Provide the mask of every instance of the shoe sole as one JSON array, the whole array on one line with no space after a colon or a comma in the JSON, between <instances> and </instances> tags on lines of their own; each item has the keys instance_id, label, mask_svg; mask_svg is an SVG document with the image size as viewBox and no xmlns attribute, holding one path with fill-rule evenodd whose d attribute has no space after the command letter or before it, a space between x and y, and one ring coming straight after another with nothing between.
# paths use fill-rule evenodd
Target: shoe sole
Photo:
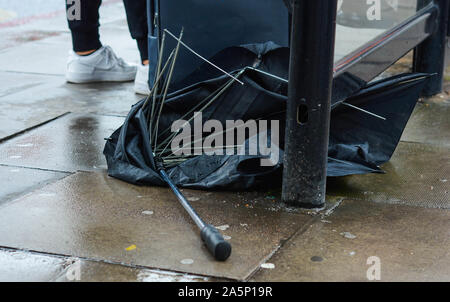
<instances>
[{"instance_id":1,"label":"shoe sole","mask_svg":"<svg viewBox=\"0 0 450 302\"><path fill-rule=\"evenodd\" d=\"M148 95L150 94L150 90L147 88L142 87L144 86L136 86L135 84L134 90L136 94L144 95Z\"/></svg>"},{"instance_id":2,"label":"shoe sole","mask_svg":"<svg viewBox=\"0 0 450 302\"><path fill-rule=\"evenodd\" d=\"M71 83L80 84L86 83L103 82L124 82L133 81L136 76L136 72L128 73L125 74L121 73L101 72L97 72L94 77L92 74L78 73L67 73L66 78L67 82Z\"/></svg>"},{"instance_id":3,"label":"shoe sole","mask_svg":"<svg viewBox=\"0 0 450 302\"><path fill-rule=\"evenodd\" d=\"M135 90L135 93L141 95L148 96L150 93L150 91L147 91L145 92L141 90Z\"/></svg>"}]
</instances>

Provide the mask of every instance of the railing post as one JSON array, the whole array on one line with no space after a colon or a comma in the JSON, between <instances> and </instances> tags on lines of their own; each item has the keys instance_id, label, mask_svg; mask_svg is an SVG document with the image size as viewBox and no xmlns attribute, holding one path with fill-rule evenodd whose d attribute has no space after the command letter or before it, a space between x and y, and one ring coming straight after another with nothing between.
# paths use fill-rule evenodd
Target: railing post
<instances>
[{"instance_id":1,"label":"railing post","mask_svg":"<svg viewBox=\"0 0 450 302\"><path fill-rule=\"evenodd\" d=\"M417 72L423 72L437 75L430 77L423 91L423 96L430 96L441 92L443 87L445 63L445 56L447 41L448 24L449 14L449 0L434 0L435 4L439 7L439 14L437 17L434 28L434 33L420 45L416 48L414 56L414 70ZM419 4L424 0L419 0Z\"/></svg>"},{"instance_id":2,"label":"railing post","mask_svg":"<svg viewBox=\"0 0 450 302\"><path fill-rule=\"evenodd\" d=\"M287 117L282 200L287 203L298 206L313 208L321 207L325 204L326 174L330 118L330 107L333 73L337 4L337 0L293 0L293 7L289 85L289 94L287 106Z\"/></svg>"}]
</instances>

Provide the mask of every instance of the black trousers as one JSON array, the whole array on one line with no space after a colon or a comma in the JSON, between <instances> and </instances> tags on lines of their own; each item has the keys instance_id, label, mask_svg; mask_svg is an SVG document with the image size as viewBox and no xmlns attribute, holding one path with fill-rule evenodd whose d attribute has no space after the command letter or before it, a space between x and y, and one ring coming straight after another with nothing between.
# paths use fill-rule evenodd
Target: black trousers
<instances>
[{"instance_id":1,"label":"black trousers","mask_svg":"<svg viewBox=\"0 0 450 302\"><path fill-rule=\"evenodd\" d=\"M68 20L69 27L71 31L72 35L73 50L76 52L86 51L100 48L103 44L100 42L99 27L99 8L101 4L102 0L81 0L81 5L80 20ZM147 9L146 0L123 0L126 11L128 25L132 38L136 40L141 57L142 60L148 60L148 43L147 38L148 34L147 15ZM68 9L74 5L72 4L66 4L67 8Z\"/></svg>"}]
</instances>

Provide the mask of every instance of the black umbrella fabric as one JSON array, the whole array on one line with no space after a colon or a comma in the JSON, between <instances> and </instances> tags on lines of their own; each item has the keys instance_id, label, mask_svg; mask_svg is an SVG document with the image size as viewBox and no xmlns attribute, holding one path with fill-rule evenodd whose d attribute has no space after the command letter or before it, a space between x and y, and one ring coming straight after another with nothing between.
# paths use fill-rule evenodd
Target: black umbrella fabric
<instances>
[{"instance_id":1,"label":"black umbrella fabric","mask_svg":"<svg viewBox=\"0 0 450 302\"><path fill-rule=\"evenodd\" d=\"M289 60L289 49L269 43L227 48L210 60L242 81L243 85L205 64L192 73L186 83L195 80L196 84L168 94L159 117L157 137L152 136L149 131L150 106L148 100L142 100L133 106L124 123L107 141L104 151L108 165L108 175L134 184L166 186L158 171L162 165L175 185L187 188L208 189L244 190L280 184L283 155L287 84L283 79L288 78ZM405 74L370 84L345 101L335 101L332 105L332 111L328 169L328 176L339 176L383 172L378 166L390 160L427 78L427 74ZM224 125L229 121L268 121L269 126L266 133L268 143L271 147L271 154L263 153L258 140L248 135L240 146L232 146L242 151L234 154L214 155L202 154L187 156L176 155L171 144L176 134L171 132L174 121L187 120L189 125L194 128L194 121L189 113L200 112L202 125L213 119ZM272 165L262 167L261 160L271 157ZM271 121L278 121L278 130L271 127ZM247 151L256 149L257 153L253 156ZM199 140L204 141L208 133Z\"/></svg>"}]
</instances>

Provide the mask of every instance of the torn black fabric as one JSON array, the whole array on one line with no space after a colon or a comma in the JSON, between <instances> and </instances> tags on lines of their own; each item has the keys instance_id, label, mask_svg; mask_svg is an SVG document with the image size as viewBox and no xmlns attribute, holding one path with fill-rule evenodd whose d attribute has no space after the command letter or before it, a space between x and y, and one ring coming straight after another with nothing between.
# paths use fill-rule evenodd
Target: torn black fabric
<instances>
[{"instance_id":1,"label":"torn black fabric","mask_svg":"<svg viewBox=\"0 0 450 302\"><path fill-rule=\"evenodd\" d=\"M263 167L257 163L268 156L258 155L198 155L166 170L170 177L177 186L189 188L206 189L246 190L262 186L266 187L281 183L287 92L287 84L283 81L258 72L250 68L255 68L284 79L288 78L289 62L289 49L278 47L272 43L227 48L211 59L214 63L235 74L245 68L240 78L244 85L234 82L227 91L202 112L203 123L214 118L224 124L229 120L278 120L280 125L278 159L272 166ZM383 173L379 166L389 160L396 148L425 82L426 74L406 74L376 82L360 90L357 94L346 100L347 103L385 118L384 120L344 105L340 102L332 105L328 168L328 176L341 176L354 174ZM158 158L155 158L151 138L147 126L150 105L144 106L146 102L143 100L134 105L121 128L114 132L107 142L104 151L108 165L108 172L110 176L138 185L165 185L157 171ZM173 122L182 118L187 111L195 107L206 97L230 81L229 77L222 74L205 63L191 75L188 82L196 80L195 84L169 94L160 117L159 129L170 129ZM164 141L172 132L167 130L161 132L158 141ZM247 140L244 148L250 148L251 140ZM271 138L275 133L268 132Z\"/></svg>"}]
</instances>

